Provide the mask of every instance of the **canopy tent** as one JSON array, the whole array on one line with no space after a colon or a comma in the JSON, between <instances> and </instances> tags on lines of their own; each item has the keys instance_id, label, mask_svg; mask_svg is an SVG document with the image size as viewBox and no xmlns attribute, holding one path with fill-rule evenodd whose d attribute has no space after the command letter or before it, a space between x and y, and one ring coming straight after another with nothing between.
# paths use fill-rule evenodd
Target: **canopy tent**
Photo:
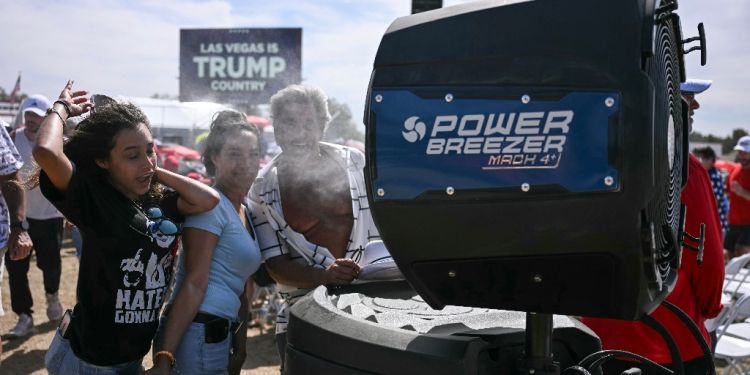
<instances>
[{"instance_id":1,"label":"canopy tent","mask_svg":"<svg viewBox=\"0 0 750 375\"><path fill-rule=\"evenodd\" d=\"M158 99L137 97L124 97L124 99L131 100L141 108L149 119L154 132L155 137L170 142L174 142L189 146L194 145L195 138L208 130L215 113L222 110L232 108L227 105L203 102L182 102L175 100Z\"/></svg>"},{"instance_id":2,"label":"canopy tent","mask_svg":"<svg viewBox=\"0 0 750 375\"><path fill-rule=\"evenodd\" d=\"M176 100L155 99L151 98L129 97L128 99L136 103L144 112L148 117L153 128L190 128L201 132L208 129L214 114L219 111L232 108L222 104L202 102L180 102Z\"/></svg>"}]
</instances>

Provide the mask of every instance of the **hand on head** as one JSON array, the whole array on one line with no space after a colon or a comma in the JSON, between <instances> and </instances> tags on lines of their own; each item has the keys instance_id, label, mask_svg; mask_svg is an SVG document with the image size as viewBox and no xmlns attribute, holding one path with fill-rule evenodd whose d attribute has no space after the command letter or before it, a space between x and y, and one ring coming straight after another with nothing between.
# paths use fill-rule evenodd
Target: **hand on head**
<instances>
[{"instance_id":1,"label":"hand on head","mask_svg":"<svg viewBox=\"0 0 750 375\"><path fill-rule=\"evenodd\" d=\"M88 97L89 91L72 91L74 80L70 79L61 93L58 100L66 104L70 112L69 117L75 117L87 112L95 105L89 101Z\"/></svg>"},{"instance_id":2,"label":"hand on head","mask_svg":"<svg viewBox=\"0 0 750 375\"><path fill-rule=\"evenodd\" d=\"M351 259L338 259L326 269L324 275L323 285L350 285L354 279L358 278L363 268Z\"/></svg>"}]
</instances>

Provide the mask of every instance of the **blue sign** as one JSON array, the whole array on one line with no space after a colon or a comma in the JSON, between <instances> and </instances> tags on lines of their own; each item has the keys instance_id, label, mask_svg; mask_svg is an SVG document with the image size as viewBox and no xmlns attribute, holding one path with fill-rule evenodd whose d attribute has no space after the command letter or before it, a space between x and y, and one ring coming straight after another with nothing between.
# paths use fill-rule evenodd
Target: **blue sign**
<instances>
[{"instance_id":1,"label":"blue sign","mask_svg":"<svg viewBox=\"0 0 750 375\"><path fill-rule=\"evenodd\" d=\"M608 164L609 118L618 112L620 96L612 93L573 92L556 101L534 99L529 97L513 100L453 98L447 88L445 98L422 98L407 90L373 90L371 108L376 115L376 131L375 154L377 177L373 182L374 191L383 190L374 199L381 200L410 200L427 191L467 190L518 187L520 192L522 186L557 185L573 193L617 190L619 186L618 172Z\"/></svg>"},{"instance_id":2,"label":"blue sign","mask_svg":"<svg viewBox=\"0 0 750 375\"><path fill-rule=\"evenodd\" d=\"M302 30L298 28L284 29L181 29L180 48L180 101L204 101L224 103L251 104L267 104L271 96L279 90L291 84L301 83L301 38Z\"/></svg>"}]
</instances>

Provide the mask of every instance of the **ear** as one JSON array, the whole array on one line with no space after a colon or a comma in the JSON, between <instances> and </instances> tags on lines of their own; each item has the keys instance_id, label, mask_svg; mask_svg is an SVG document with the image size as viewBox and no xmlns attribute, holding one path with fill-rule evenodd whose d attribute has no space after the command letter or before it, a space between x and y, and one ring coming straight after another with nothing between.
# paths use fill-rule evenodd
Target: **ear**
<instances>
[{"instance_id":1,"label":"ear","mask_svg":"<svg viewBox=\"0 0 750 375\"><path fill-rule=\"evenodd\" d=\"M102 159L95 159L96 164L101 168L107 170L109 169L109 165L107 161Z\"/></svg>"},{"instance_id":2,"label":"ear","mask_svg":"<svg viewBox=\"0 0 750 375\"><path fill-rule=\"evenodd\" d=\"M211 159L214 165L214 168L217 169L218 169L217 166L218 165L217 160L218 156L219 155L215 154L211 156Z\"/></svg>"}]
</instances>

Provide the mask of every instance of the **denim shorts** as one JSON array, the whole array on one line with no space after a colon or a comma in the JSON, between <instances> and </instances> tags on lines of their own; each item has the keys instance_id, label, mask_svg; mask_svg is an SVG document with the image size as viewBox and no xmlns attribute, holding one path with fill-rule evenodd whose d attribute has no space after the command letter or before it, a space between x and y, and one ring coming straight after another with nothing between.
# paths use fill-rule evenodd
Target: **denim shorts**
<instances>
[{"instance_id":1,"label":"denim shorts","mask_svg":"<svg viewBox=\"0 0 750 375\"><path fill-rule=\"evenodd\" d=\"M63 338L58 328L51 343L45 358L45 366L49 375L134 375L140 375L145 370L141 360L110 366L97 366L84 361L75 356L71 349L69 341Z\"/></svg>"},{"instance_id":2,"label":"denim shorts","mask_svg":"<svg viewBox=\"0 0 750 375\"><path fill-rule=\"evenodd\" d=\"M201 323L191 323L186 330L178 347L174 355L177 368L172 372L182 375L210 375L221 375L228 374L229 357L232 346L232 340L233 334L231 330L223 341L216 343L205 343L205 325ZM165 328L168 317L162 316L160 320L159 328L154 339L153 353L156 353L162 349Z\"/></svg>"}]
</instances>

